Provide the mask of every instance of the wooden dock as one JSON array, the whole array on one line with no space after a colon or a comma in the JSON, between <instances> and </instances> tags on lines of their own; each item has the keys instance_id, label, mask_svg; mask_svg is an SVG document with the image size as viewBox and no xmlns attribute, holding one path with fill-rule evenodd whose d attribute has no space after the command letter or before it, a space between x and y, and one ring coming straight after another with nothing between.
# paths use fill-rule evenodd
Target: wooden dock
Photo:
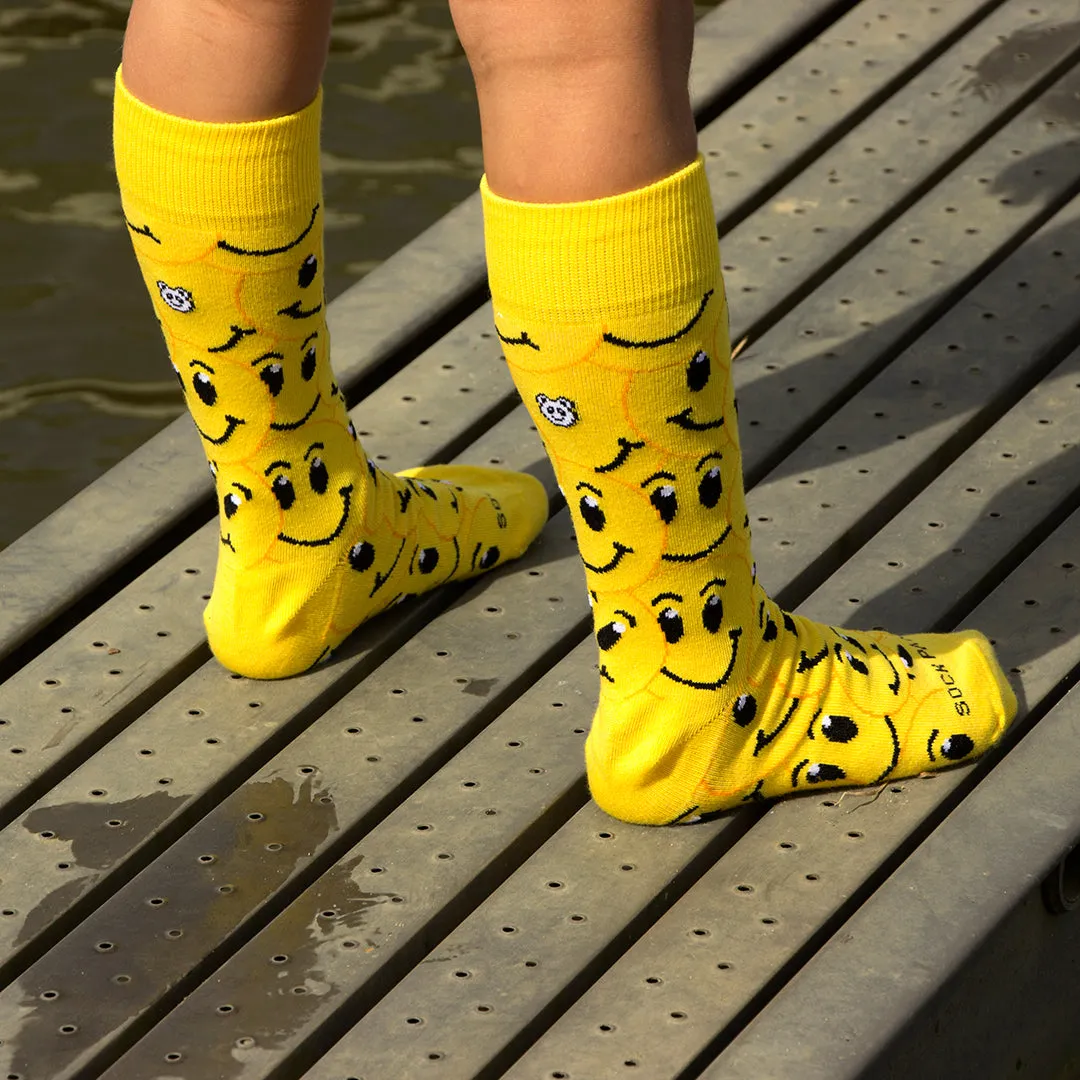
<instances>
[{"instance_id":1,"label":"wooden dock","mask_svg":"<svg viewBox=\"0 0 1080 1080\"><path fill-rule=\"evenodd\" d=\"M455 458L531 470L550 487L553 511L543 539L521 560L478 582L413 601L361 629L333 662L297 679L261 684L228 673L209 656L201 621L218 543L212 492L194 429L183 417L0 555L0 1079L17 1080L474 1080L969 1078L1080 1077L1080 690L1070 691L1080 672L1080 0L727 0L700 22L693 91L720 230L730 304L750 510L760 575L777 599L830 623L916 630L976 625L994 639L1023 706L1004 748L977 765L866 791L818 794L681 828L641 829L609 819L588 800L581 751L598 684L587 600L569 523L538 440L505 372L486 301L478 200L470 199L331 305L334 361L367 449L387 468Z\"/></svg>"}]
</instances>

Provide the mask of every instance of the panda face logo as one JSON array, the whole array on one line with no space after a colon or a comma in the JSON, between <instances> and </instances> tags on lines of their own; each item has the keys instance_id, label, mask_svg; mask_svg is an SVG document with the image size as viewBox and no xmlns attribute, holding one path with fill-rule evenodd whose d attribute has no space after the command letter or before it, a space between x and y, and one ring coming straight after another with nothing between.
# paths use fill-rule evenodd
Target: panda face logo
<instances>
[{"instance_id":1,"label":"panda face logo","mask_svg":"<svg viewBox=\"0 0 1080 1080\"><path fill-rule=\"evenodd\" d=\"M184 288L177 286L171 286L162 280L157 280L156 285L163 302L172 310L182 314L186 314L195 311L194 299L191 292Z\"/></svg>"},{"instance_id":2,"label":"panda face logo","mask_svg":"<svg viewBox=\"0 0 1080 1080\"><path fill-rule=\"evenodd\" d=\"M556 427L568 428L576 425L580 419L575 403L567 397L560 397L553 399L542 393L538 393L535 398L540 413L543 418Z\"/></svg>"}]
</instances>

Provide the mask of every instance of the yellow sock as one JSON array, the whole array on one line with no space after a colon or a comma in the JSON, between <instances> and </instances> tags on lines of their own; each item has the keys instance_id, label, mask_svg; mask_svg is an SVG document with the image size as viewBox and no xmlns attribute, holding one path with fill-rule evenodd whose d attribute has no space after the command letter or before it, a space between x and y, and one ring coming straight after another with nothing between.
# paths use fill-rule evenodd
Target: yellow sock
<instances>
[{"instance_id":1,"label":"yellow sock","mask_svg":"<svg viewBox=\"0 0 1080 1080\"><path fill-rule=\"evenodd\" d=\"M319 133L321 98L295 115L262 122L230 124L193 122L163 114L134 99L118 74L115 103L115 154L124 210L141 268L218 489L221 537L217 573L205 620L212 650L228 668L256 678L280 677L305 670L340 643L358 624L398 600L448 580L467 577L521 554L545 522L548 502L541 484L530 476L493 469L449 466L417 469L395 476L379 471L364 455L333 379L324 309Z\"/></svg>"},{"instance_id":2,"label":"yellow sock","mask_svg":"<svg viewBox=\"0 0 1080 1080\"><path fill-rule=\"evenodd\" d=\"M985 638L974 632L904 638L886 633L839 630L781 611L756 581L744 496L723 286L709 189L701 160L662 181L630 194L578 204L528 205L502 199L483 185L490 280L497 328L513 376L542 435L573 517L593 604L601 674L600 704L585 747L591 791L602 808L627 821L659 824L757 799L840 785L862 786L971 759L991 745L1015 714L1015 699Z\"/></svg>"}]
</instances>

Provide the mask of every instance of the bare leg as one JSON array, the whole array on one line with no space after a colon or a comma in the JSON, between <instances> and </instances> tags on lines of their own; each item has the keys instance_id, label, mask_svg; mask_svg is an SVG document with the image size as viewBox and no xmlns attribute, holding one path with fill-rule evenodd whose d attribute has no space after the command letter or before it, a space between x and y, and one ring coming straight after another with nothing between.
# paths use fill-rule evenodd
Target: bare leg
<instances>
[{"instance_id":1,"label":"bare leg","mask_svg":"<svg viewBox=\"0 0 1080 1080\"><path fill-rule=\"evenodd\" d=\"M124 83L143 102L172 115L207 121L232 122L266 119L295 112L312 102L321 81L329 39L332 0L135 0L129 19L123 53Z\"/></svg>"},{"instance_id":2,"label":"bare leg","mask_svg":"<svg viewBox=\"0 0 1080 1080\"><path fill-rule=\"evenodd\" d=\"M450 0L453 18L471 65L478 92L486 173L492 190L508 198L534 202L580 201L634 190L670 174L692 161L696 153L696 136L687 87L693 36L693 5L686 0Z\"/></svg>"}]
</instances>

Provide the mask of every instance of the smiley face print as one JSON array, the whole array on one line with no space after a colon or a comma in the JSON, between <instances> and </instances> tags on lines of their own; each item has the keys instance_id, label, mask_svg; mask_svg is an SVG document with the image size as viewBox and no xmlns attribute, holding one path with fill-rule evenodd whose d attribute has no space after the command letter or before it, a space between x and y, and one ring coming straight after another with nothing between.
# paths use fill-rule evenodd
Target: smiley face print
<instances>
[{"instance_id":1,"label":"smiley face print","mask_svg":"<svg viewBox=\"0 0 1080 1080\"><path fill-rule=\"evenodd\" d=\"M218 494L220 554L220 564L246 570L271 559L284 523L284 517L268 480L260 471L242 463L225 463L216 466L215 477Z\"/></svg>"},{"instance_id":2,"label":"smiley face print","mask_svg":"<svg viewBox=\"0 0 1080 1080\"><path fill-rule=\"evenodd\" d=\"M252 364L271 398L273 405L273 416L269 425L272 431L287 432L296 431L320 412L331 414L337 407L328 364L320 364L319 359L324 346L319 330L313 330L298 346L291 342L281 342L280 347L262 352L252 360Z\"/></svg>"},{"instance_id":3,"label":"smiley face print","mask_svg":"<svg viewBox=\"0 0 1080 1080\"><path fill-rule=\"evenodd\" d=\"M692 591L662 590L647 599L637 589L632 593L598 593L593 610L596 641L600 651L600 670L603 694L620 702L647 689L668 699L674 696L686 699L687 707L712 711L724 697L715 694L738 682L749 658L742 626L735 625L725 612L724 595L726 584L723 578L708 578Z\"/></svg>"},{"instance_id":4,"label":"smiley face print","mask_svg":"<svg viewBox=\"0 0 1080 1080\"><path fill-rule=\"evenodd\" d=\"M748 651L743 641L744 627L734 623L725 610L726 579L714 576L694 585L694 590L662 591L650 599L650 607L668 645L660 673L669 683L688 690L710 692L723 690L746 665Z\"/></svg>"},{"instance_id":5,"label":"smiley face print","mask_svg":"<svg viewBox=\"0 0 1080 1080\"><path fill-rule=\"evenodd\" d=\"M174 354L174 372L184 393L186 403L209 457L220 465L243 461L252 456L264 441L273 413L272 401L254 368L249 364L210 356L187 358L179 348Z\"/></svg>"},{"instance_id":6,"label":"smiley face print","mask_svg":"<svg viewBox=\"0 0 1080 1080\"><path fill-rule=\"evenodd\" d=\"M661 563L666 535L666 527L646 492L638 484L629 484L610 476L600 477L590 468L564 462L559 470L559 480L571 512L581 556L591 588L603 591L626 591L647 580Z\"/></svg>"},{"instance_id":7,"label":"smiley face print","mask_svg":"<svg viewBox=\"0 0 1080 1080\"><path fill-rule=\"evenodd\" d=\"M626 408L631 437L641 440L681 459L693 459L710 450L738 450L738 436L731 382L723 367L714 363L715 347L696 347L689 345L672 358L668 364L634 374L627 389Z\"/></svg>"},{"instance_id":8,"label":"smiley face print","mask_svg":"<svg viewBox=\"0 0 1080 1080\"><path fill-rule=\"evenodd\" d=\"M323 256L318 226L321 210L317 205L311 212L310 221L280 245L247 246L240 237L220 240L214 262L242 272L242 279L236 294L237 307L245 319L265 332L272 332L282 340L302 339L315 328L324 307L322 266Z\"/></svg>"},{"instance_id":9,"label":"smiley face print","mask_svg":"<svg viewBox=\"0 0 1080 1080\"><path fill-rule=\"evenodd\" d=\"M331 565L340 558L360 516L359 499L352 477L356 476L356 445L346 430L333 421L311 423L307 448L292 461L279 457L264 462L257 456L244 463L217 463L216 477L221 513L221 544L231 553L230 561L248 568L279 551L284 559L286 551L304 551L306 560Z\"/></svg>"},{"instance_id":10,"label":"smiley face print","mask_svg":"<svg viewBox=\"0 0 1080 1080\"><path fill-rule=\"evenodd\" d=\"M649 688L658 678L659 665L665 654L665 639L662 627L651 608L630 593L612 593L598 598L593 605L594 635L598 648L598 665L601 682L601 700L622 704Z\"/></svg>"},{"instance_id":11,"label":"smiley face print","mask_svg":"<svg viewBox=\"0 0 1080 1080\"><path fill-rule=\"evenodd\" d=\"M733 533L733 519L729 495L741 486L730 477L732 466L719 451L708 451L691 464L676 458L670 459L667 467L656 470L643 478L639 485L667 528L666 546L662 558L664 562L677 565L690 565L707 559L716 553L723 554Z\"/></svg>"},{"instance_id":12,"label":"smiley face print","mask_svg":"<svg viewBox=\"0 0 1080 1080\"><path fill-rule=\"evenodd\" d=\"M346 429L335 421L310 422L304 429L306 449L288 459L278 457L259 466L284 517L277 539L280 544L307 552L314 559L332 564L338 559L361 515L360 496L355 480L363 465L355 443Z\"/></svg>"}]
</instances>

